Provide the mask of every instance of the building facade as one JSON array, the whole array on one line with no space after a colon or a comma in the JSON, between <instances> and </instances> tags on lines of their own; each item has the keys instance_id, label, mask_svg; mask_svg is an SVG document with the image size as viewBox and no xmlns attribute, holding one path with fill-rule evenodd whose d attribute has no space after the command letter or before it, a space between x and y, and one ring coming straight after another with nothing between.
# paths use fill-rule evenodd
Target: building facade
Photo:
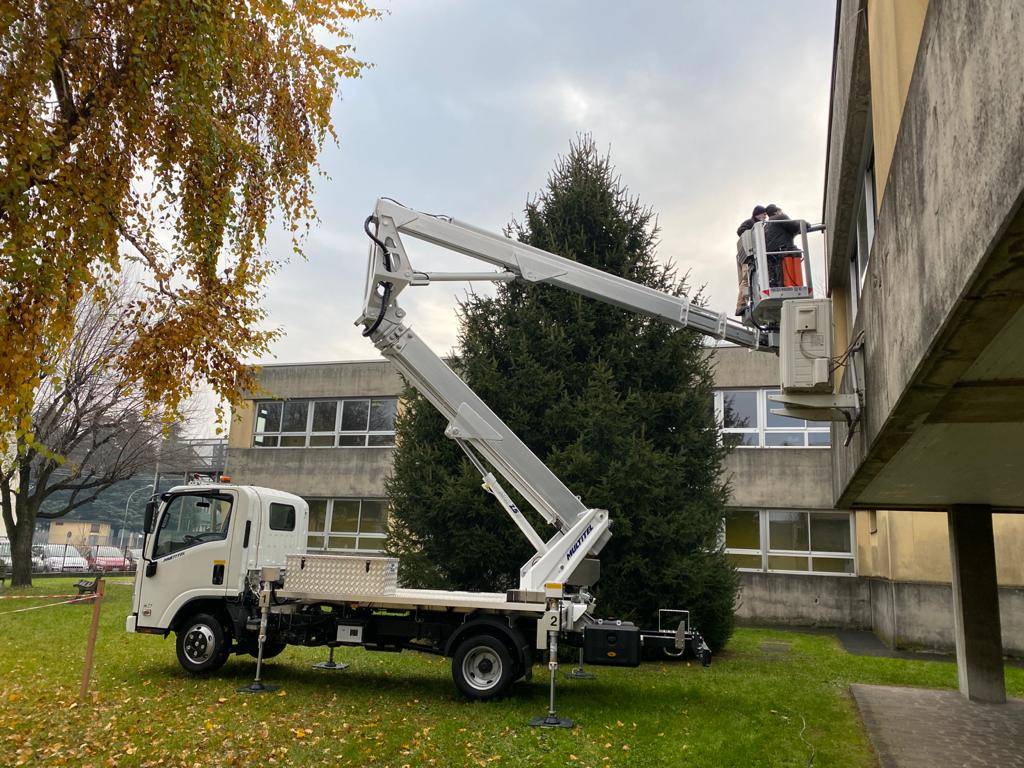
<instances>
[{"instance_id":1,"label":"building facade","mask_svg":"<svg viewBox=\"0 0 1024 768\"><path fill-rule=\"evenodd\" d=\"M305 498L310 506L308 549L343 552L375 552L383 548L386 534L387 508L384 482L391 469L397 410L403 383L388 361L368 361L262 366L259 376L261 392L251 394L233 416L228 443L227 472L234 482L271 487L291 492Z\"/></svg>"},{"instance_id":2,"label":"building facade","mask_svg":"<svg viewBox=\"0 0 1024 768\"><path fill-rule=\"evenodd\" d=\"M802 422L770 414L768 397L778 385L777 357L730 346L713 350L716 392L713 401L724 441L734 447L723 467L731 486L731 503L722 536L729 558L741 573L742 589L736 612L742 622L873 629L889 645L947 650L954 647L948 542L941 514L838 510L833 505L831 430L827 424ZM371 553L385 546L387 511L385 480L391 470L395 417L403 383L386 360L299 365L269 365L260 370L261 387L234 416L230 433L227 471L235 482L269 486L299 494L310 503L310 550ZM1022 518L1006 516L997 521L1004 642L1007 651L1024 655L1024 609L1018 602L1024 595L1024 564L1009 554L1023 544Z\"/></svg>"},{"instance_id":3,"label":"building facade","mask_svg":"<svg viewBox=\"0 0 1024 768\"><path fill-rule=\"evenodd\" d=\"M841 423L833 429L832 492L834 506L866 510L863 569L894 584L903 583L912 562L912 577L939 581L947 575L961 691L972 699L1004 701L1002 662L1007 622L1020 622L1020 595L998 587L1019 583L1019 517L1024 500L1018 479L1024 467L1024 362L1024 114L1024 17L1018 4L991 0L840 0L837 12L824 203L828 288L833 301L837 353L852 349L853 363L837 379L839 391L859 394L864 408L852 429ZM900 638L898 589L893 588L891 636ZM908 605L931 601L923 594L910 597ZM943 526L949 554L940 558Z\"/></svg>"},{"instance_id":4,"label":"building facade","mask_svg":"<svg viewBox=\"0 0 1024 768\"><path fill-rule=\"evenodd\" d=\"M742 589L736 613L741 622L870 629L891 647L948 651L955 647L950 555L945 516L931 511L839 510L833 506L831 433L827 423L806 423L770 414L767 395L777 391L778 365L774 356L733 347L715 349L716 412L724 440L735 447L724 464L733 490L724 533L726 551L741 575ZM1007 654L1024 656L1024 562L1014 554L1024 551L1024 517L1002 514L993 521L1003 645Z\"/></svg>"}]
</instances>

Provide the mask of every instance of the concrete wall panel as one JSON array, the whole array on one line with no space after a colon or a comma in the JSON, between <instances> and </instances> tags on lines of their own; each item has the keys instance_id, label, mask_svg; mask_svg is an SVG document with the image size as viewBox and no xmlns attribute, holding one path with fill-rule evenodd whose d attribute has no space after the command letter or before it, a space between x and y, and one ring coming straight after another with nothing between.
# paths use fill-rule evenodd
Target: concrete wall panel
<instances>
[{"instance_id":1,"label":"concrete wall panel","mask_svg":"<svg viewBox=\"0 0 1024 768\"><path fill-rule=\"evenodd\" d=\"M870 592L866 580L854 578L741 572L742 585L736 615L740 621L799 626L820 626L854 628L867 628L871 627Z\"/></svg>"},{"instance_id":2,"label":"concrete wall panel","mask_svg":"<svg viewBox=\"0 0 1024 768\"><path fill-rule=\"evenodd\" d=\"M737 448L729 454L724 463L725 474L731 482L732 494L729 505L735 507L828 509L832 507L830 451L816 448Z\"/></svg>"},{"instance_id":3,"label":"concrete wall panel","mask_svg":"<svg viewBox=\"0 0 1024 768\"><path fill-rule=\"evenodd\" d=\"M870 627L881 640L891 647L895 646L895 627L894 616L896 615L892 583L887 580L877 579L867 579L870 597Z\"/></svg>"},{"instance_id":4,"label":"concrete wall panel","mask_svg":"<svg viewBox=\"0 0 1024 768\"><path fill-rule=\"evenodd\" d=\"M949 584L933 584L910 582L893 582L897 619L897 635L896 648L918 648L951 652L954 648L952 590ZM1003 652L1016 657L1024 654L1024 589L1003 587L999 589L1000 616Z\"/></svg>"},{"instance_id":5,"label":"concrete wall panel","mask_svg":"<svg viewBox=\"0 0 1024 768\"><path fill-rule=\"evenodd\" d=\"M814 626L872 630L889 647L952 652L954 644L952 590L948 584L933 584L921 582L891 582L885 579L815 576L742 572L740 597L736 609L737 620L744 623L799 626ZM1001 587L999 591L1000 611L1004 652L1012 656L1024 656L1024 588Z\"/></svg>"},{"instance_id":6,"label":"concrete wall panel","mask_svg":"<svg viewBox=\"0 0 1024 768\"><path fill-rule=\"evenodd\" d=\"M384 497L384 480L390 474L392 465L392 448L301 449L281 448L252 448L229 451L227 470L235 483L265 486L295 493L302 496L357 497Z\"/></svg>"},{"instance_id":7,"label":"concrete wall panel","mask_svg":"<svg viewBox=\"0 0 1024 768\"><path fill-rule=\"evenodd\" d=\"M721 388L762 387L778 387L780 379L779 360L778 355L737 347L721 347L713 349L712 356L714 363L714 378L715 386Z\"/></svg>"},{"instance_id":8,"label":"concrete wall panel","mask_svg":"<svg viewBox=\"0 0 1024 768\"><path fill-rule=\"evenodd\" d=\"M395 396L400 394L403 387L402 380L388 360L374 361L302 364L296 365L273 365L261 367L259 374L260 384L263 390L257 397L280 398L345 397L358 396Z\"/></svg>"},{"instance_id":9,"label":"concrete wall panel","mask_svg":"<svg viewBox=\"0 0 1024 768\"><path fill-rule=\"evenodd\" d=\"M823 218L827 228L825 236L828 259L828 282L830 290L847 283L851 239L854 235L849 210L859 193L858 173L863 157L864 140L867 131L870 84L866 17L863 0L841 0L837 5L837 22L831 102Z\"/></svg>"}]
</instances>

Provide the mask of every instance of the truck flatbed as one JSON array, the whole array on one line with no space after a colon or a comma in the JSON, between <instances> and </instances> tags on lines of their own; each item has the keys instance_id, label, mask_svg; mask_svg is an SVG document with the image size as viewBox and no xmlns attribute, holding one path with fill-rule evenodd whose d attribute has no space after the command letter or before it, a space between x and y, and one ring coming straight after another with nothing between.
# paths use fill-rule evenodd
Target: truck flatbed
<instances>
[{"instance_id":1,"label":"truck flatbed","mask_svg":"<svg viewBox=\"0 0 1024 768\"><path fill-rule=\"evenodd\" d=\"M398 588L391 594L324 591L290 590L286 589L277 590L275 594L281 598L296 600L302 603L341 603L376 608L447 610L458 612L488 611L504 613L517 613L531 615L541 615L545 609L544 603L510 602L504 593L451 591L439 590Z\"/></svg>"}]
</instances>

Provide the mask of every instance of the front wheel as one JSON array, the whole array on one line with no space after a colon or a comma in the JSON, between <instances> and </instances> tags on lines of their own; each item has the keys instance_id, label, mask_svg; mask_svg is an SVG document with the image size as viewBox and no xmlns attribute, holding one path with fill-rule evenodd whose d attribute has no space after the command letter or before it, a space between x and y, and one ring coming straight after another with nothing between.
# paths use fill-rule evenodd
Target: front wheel
<instances>
[{"instance_id":1,"label":"front wheel","mask_svg":"<svg viewBox=\"0 0 1024 768\"><path fill-rule=\"evenodd\" d=\"M201 675L211 673L222 667L227 661L230 650L230 640L220 620L211 614L200 613L192 616L182 623L176 634L176 647L178 660L183 669L193 674Z\"/></svg>"},{"instance_id":2,"label":"front wheel","mask_svg":"<svg viewBox=\"0 0 1024 768\"><path fill-rule=\"evenodd\" d=\"M468 698L476 700L488 700L500 697L506 693L513 680L515 674L514 665L511 654L504 643L491 635L478 635L464 639L458 646L452 660L452 675L457 688Z\"/></svg>"},{"instance_id":3,"label":"front wheel","mask_svg":"<svg viewBox=\"0 0 1024 768\"><path fill-rule=\"evenodd\" d=\"M287 648L287 644L283 641L267 638L264 644L263 660L268 660L280 655ZM258 638L254 636L248 636L240 644L240 651L247 653L254 658L258 658Z\"/></svg>"}]
</instances>

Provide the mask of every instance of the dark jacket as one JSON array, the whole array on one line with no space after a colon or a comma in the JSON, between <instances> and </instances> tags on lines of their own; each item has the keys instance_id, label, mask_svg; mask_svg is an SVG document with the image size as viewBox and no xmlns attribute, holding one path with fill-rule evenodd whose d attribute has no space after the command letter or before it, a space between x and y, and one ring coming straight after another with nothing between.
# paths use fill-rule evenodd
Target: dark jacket
<instances>
[{"instance_id":1,"label":"dark jacket","mask_svg":"<svg viewBox=\"0 0 1024 768\"><path fill-rule=\"evenodd\" d=\"M755 222L754 218L748 218L747 220L743 221L737 230L737 236L741 236L745 231L750 230Z\"/></svg>"},{"instance_id":2,"label":"dark jacket","mask_svg":"<svg viewBox=\"0 0 1024 768\"><path fill-rule=\"evenodd\" d=\"M794 251L798 249L794 242L794 237L801 231L799 222L791 219L781 211L769 217L765 227L765 237L766 249L769 253L781 251Z\"/></svg>"}]
</instances>

